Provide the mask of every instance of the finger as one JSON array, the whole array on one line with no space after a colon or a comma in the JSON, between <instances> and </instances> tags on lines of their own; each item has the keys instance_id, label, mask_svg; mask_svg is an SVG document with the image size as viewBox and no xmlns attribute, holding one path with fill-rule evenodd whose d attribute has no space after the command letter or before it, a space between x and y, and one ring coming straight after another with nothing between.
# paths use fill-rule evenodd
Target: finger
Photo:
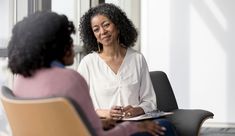
<instances>
[{"instance_id":1,"label":"finger","mask_svg":"<svg viewBox=\"0 0 235 136\"><path fill-rule=\"evenodd\" d=\"M149 121L145 121L143 122L144 126L144 127L146 130L148 132L155 135L157 134L160 135L164 135L165 133L165 131L166 129L155 122Z\"/></svg>"},{"instance_id":2,"label":"finger","mask_svg":"<svg viewBox=\"0 0 235 136\"><path fill-rule=\"evenodd\" d=\"M113 116L116 114L119 116L120 116L124 113L120 110L112 109L110 111L110 115Z\"/></svg>"},{"instance_id":3,"label":"finger","mask_svg":"<svg viewBox=\"0 0 235 136\"><path fill-rule=\"evenodd\" d=\"M123 106L112 106L112 108L110 109L117 110L123 110Z\"/></svg>"},{"instance_id":4,"label":"finger","mask_svg":"<svg viewBox=\"0 0 235 136\"><path fill-rule=\"evenodd\" d=\"M123 115L121 114L111 114L111 117L123 117Z\"/></svg>"},{"instance_id":5,"label":"finger","mask_svg":"<svg viewBox=\"0 0 235 136\"><path fill-rule=\"evenodd\" d=\"M136 116L136 109L132 107L132 108L129 109L125 111L125 116L128 117L132 117Z\"/></svg>"},{"instance_id":6,"label":"finger","mask_svg":"<svg viewBox=\"0 0 235 136\"><path fill-rule=\"evenodd\" d=\"M115 116L111 118L116 121L118 120L122 120L123 117L119 117Z\"/></svg>"},{"instance_id":7,"label":"finger","mask_svg":"<svg viewBox=\"0 0 235 136\"><path fill-rule=\"evenodd\" d=\"M157 127L163 131L166 131L166 128L165 127L160 125L158 121L155 121L153 122L156 126Z\"/></svg>"},{"instance_id":8,"label":"finger","mask_svg":"<svg viewBox=\"0 0 235 136\"><path fill-rule=\"evenodd\" d=\"M123 112L119 110L111 110L110 113L113 114L122 114Z\"/></svg>"},{"instance_id":9,"label":"finger","mask_svg":"<svg viewBox=\"0 0 235 136\"><path fill-rule=\"evenodd\" d=\"M166 128L156 124L154 124L154 125L149 127L148 129L153 132L157 134L164 135L165 133Z\"/></svg>"},{"instance_id":10,"label":"finger","mask_svg":"<svg viewBox=\"0 0 235 136\"><path fill-rule=\"evenodd\" d=\"M127 117L132 117L132 113L130 112L125 112L124 116Z\"/></svg>"},{"instance_id":11,"label":"finger","mask_svg":"<svg viewBox=\"0 0 235 136\"><path fill-rule=\"evenodd\" d=\"M111 118L115 120L120 120L124 117L123 114L124 113L111 112L110 115Z\"/></svg>"},{"instance_id":12,"label":"finger","mask_svg":"<svg viewBox=\"0 0 235 136\"><path fill-rule=\"evenodd\" d=\"M127 105L129 106L123 107L123 111L126 111L134 107L130 106L132 105Z\"/></svg>"}]
</instances>

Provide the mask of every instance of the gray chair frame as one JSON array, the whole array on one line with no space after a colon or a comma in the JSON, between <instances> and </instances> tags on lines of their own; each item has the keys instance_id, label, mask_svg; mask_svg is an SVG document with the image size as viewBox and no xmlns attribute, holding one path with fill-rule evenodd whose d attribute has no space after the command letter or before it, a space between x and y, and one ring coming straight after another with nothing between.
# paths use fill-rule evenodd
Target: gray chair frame
<instances>
[{"instance_id":1,"label":"gray chair frame","mask_svg":"<svg viewBox=\"0 0 235 136\"><path fill-rule=\"evenodd\" d=\"M157 108L162 111L170 112L174 112L174 114L172 115L167 116L166 119L170 120L174 125L179 136L198 136L200 131L200 129L204 121L209 118L213 118L214 114L211 112L206 110L198 109L179 109L178 106L174 93L168 78L165 72L161 71L151 71L150 74L151 80L156 94L157 100Z\"/></svg>"}]
</instances>

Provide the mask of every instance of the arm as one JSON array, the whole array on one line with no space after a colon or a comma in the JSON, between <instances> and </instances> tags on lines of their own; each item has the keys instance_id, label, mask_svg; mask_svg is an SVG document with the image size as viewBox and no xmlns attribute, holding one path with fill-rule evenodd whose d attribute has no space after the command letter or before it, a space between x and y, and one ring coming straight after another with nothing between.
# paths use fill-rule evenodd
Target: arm
<instances>
[{"instance_id":1,"label":"arm","mask_svg":"<svg viewBox=\"0 0 235 136\"><path fill-rule=\"evenodd\" d=\"M143 109L140 107L132 107L131 105L127 105L129 106L124 107L123 111L125 114L124 113L125 117L133 117L141 115L145 113Z\"/></svg>"},{"instance_id":2,"label":"arm","mask_svg":"<svg viewBox=\"0 0 235 136\"><path fill-rule=\"evenodd\" d=\"M143 109L145 113L151 111L156 110L157 107L156 102L156 97L151 80L150 76L149 71L146 60L145 59L143 55L141 60L142 62L141 68L141 72L140 89L140 102L139 106Z\"/></svg>"},{"instance_id":3,"label":"arm","mask_svg":"<svg viewBox=\"0 0 235 136\"><path fill-rule=\"evenodd\" d=\"M78 67L78 70L77 70L79 74L81 74L86 81L89 87L90 82L89 84L90 78L88 77L90 77L89 73L89 69L87 64L85 58L83 58L80 63Z\"/></svg>"},{"instance_id":4,"label":"arm","mask_svg":"<svg viewBox=\"0 0 235 136\"><path fill-rule=\"evenodd\" d=\"M100 118L111 118L110 115L110 110L106 109L96 109L96 112Z\"/></svg>"}]
</instances>

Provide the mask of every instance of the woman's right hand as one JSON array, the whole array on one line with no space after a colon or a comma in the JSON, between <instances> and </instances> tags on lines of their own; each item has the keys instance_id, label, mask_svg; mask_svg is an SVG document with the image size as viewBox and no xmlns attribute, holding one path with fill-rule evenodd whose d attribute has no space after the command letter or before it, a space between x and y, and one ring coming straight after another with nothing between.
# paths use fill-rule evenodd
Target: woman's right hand
<instances>
[{"instance_id":1,"label":"woman's right hand","mask_svg":"<svg viewBox=\"0 0 235 136\"><path fill-rule=\"evenodd\" d=\"M156 122L150 121L142 121L144 122L139 122L138 126L137 124L138 127L140 132L147 132L153 135L164 135L166 130L166 128L161 126Z\"/></svg>"},{"instance_id":2,"label":"woman's right hand","mask_svg":"<svg viewBox=\"0 0 235 136\"><path fill-rule=\"evenodd\" d=\"M113 106L110 111L110 117L114 120L121 120L124 116L123 111L123 107L121 106Z\"/></svg>"}]
</instances>

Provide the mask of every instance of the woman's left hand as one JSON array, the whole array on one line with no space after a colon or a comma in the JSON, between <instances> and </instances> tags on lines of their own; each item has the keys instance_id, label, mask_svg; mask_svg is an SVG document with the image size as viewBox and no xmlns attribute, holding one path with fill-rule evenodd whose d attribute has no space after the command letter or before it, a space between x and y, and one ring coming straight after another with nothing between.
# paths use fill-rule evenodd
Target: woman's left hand
<instances>
[{"instance_id":1,"label":"woman's left hand","mask_svg":"<svg viewBox=\"0 0 235 136\"><path fill-rule=\"evenodd\" d=\"M110 111L110 113L109 113L111 118L114 120L121 120L124 116L123 111L123 107L121 106L113 106Z\"/></svg>"},{"instance_id":2,"label":"woman's left hand","mask_svg":"<svg viewBox=\"0 0 235 136\"><path fill-rule=\"evenodd\" d=\"M140 107L134 107L130 105L129 105L125 107L124 106L123 110L125 117L129 118L132 117L133 117L144 114L145 113L143 109Z\"/></svg>"},{"instance_id":3,"label":"woman's left hand","mask_svg":"<svg viewBox=\"0 0 235 136\"><path fill-rule=\"evenodd\" d=\"M114 126L115 128L116 122L116 121L109 118L105 118L107 119L101 119L103 127L104 130L108 130L113 128Z\"/></svg>"}]
</instances>

